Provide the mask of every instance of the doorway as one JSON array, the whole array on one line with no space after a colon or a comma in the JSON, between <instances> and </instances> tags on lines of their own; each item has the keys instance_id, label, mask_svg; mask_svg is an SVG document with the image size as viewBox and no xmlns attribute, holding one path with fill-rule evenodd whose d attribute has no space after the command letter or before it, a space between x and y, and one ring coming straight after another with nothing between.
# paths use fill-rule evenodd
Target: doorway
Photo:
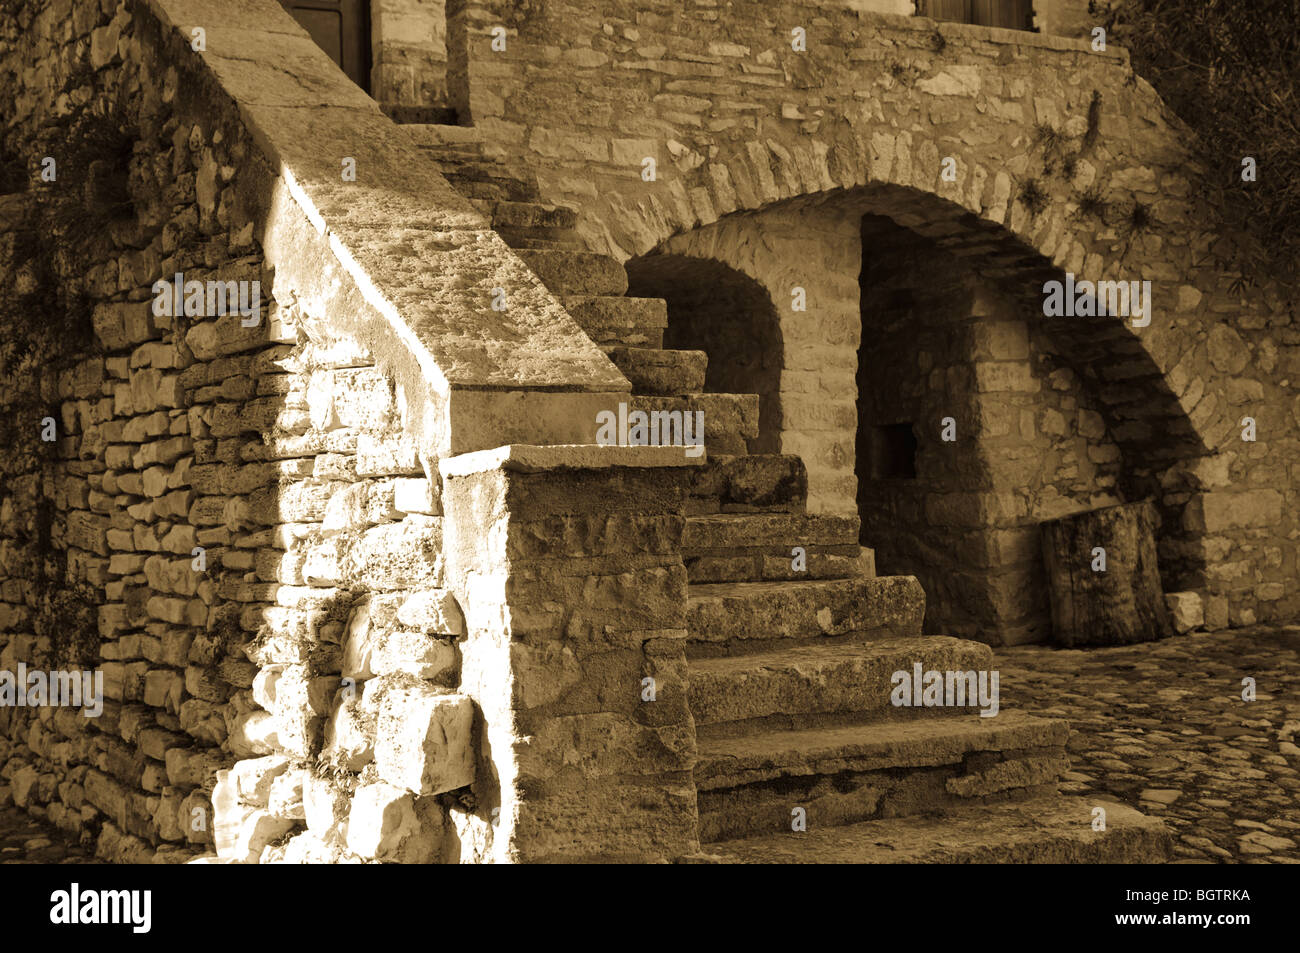
<instances>
[{"instance_id":1,"label":"doorway","mask_svg":"<svg viewBox=\"0 0 1300 953\"><path fill-rule=\"evenodd\" d=\"M370 94L370 13L368 0L280 0L281 4L310 35L314 42L328 54L352 81Z\"/></svg>"},{"instance_id":2,"label":"doorway","mask_svg":"<svg viewBox=\"0 0 1300 953\"><path fill-rule=\"evenodd\" d=\"M978 25L1030 31L1034 30L1033 17L1033 0L918 0L917 13L934 19Z\"/></svg>"}]
</instances>

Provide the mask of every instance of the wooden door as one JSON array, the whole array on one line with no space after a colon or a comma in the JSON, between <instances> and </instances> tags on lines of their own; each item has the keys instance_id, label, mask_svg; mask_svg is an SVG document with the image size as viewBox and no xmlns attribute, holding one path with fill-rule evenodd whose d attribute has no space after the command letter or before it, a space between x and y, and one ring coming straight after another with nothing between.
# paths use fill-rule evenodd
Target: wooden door
<instances>
[{"instance_id":1,"label":"wooden door","mask_svg":"<svg viewBox=\"0 0 1300 953\"><path fill-rule=\"evenodd\" d=\"M938 20L950 21L967 23L971 22L971 8L972 0L925 0L922 11L925 16Z\"/></svg>"},{"instance_id":2,"label":"wooden door","mask_svg":"<svg viewBox=\"0 0 1300 953\"><path fill-rule=\"evenodd\" d=\"M918 13L939 20L1013 29L1031 30L1033 26L1033 0L925 0L918 4Z\"/></svg>"},{"instance_id":3,"label":"wooden door","mask_svg":"<svg viewBox=\"0 0 1300 953\"><path fill-rule=\"evenodd\" d=\"M369 32L370 13L368 0L280 0L282 5L357 85L369 92L370 53Z\"/></svg>"},{"instance_id":4,"label":"wooden door","mask_svg":"<svg viewBox=\"0 0 1300 953\"><path fill-rule=\"evenodd\" d=\"M966 22L980 25L1022 30L1031 30L1033 26L1033 7L1032 0L971 0L972 18Z\"/></svg>"}]
</instances>

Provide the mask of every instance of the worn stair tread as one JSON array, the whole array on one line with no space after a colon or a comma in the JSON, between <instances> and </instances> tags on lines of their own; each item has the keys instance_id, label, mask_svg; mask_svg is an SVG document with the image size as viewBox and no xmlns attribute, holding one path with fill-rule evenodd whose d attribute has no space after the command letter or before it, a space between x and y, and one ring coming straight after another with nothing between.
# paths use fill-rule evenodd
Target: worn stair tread
<instances>
[{"instance_id":1,"label":"worn stair tread","mask_svg":"<svg viewBox=\"0 0 1300 953\"><path fill-rule=\"evenodd\" d=\"M627 291L628 281L625 269L618 260L607 255L577 249L520 249L515 253L526 262L554 294L620 295Z\"/></svg>"},{"instance_id":2,"label":"worn stair tread","mask_svg":"<svg viewBox=\"0 0 1300 953\"><path fill-rule=\"evenodd\" d=\"M570 314L584 326L617 327L652 329L663 329L668 325L665 299L602 295L570 294L562 296L561 301Z\"/></svg>"},{"instance_id":3,"label":"worn stair tread","mask_svg":"<svg viewBox=\"0 0 1300 953\"><path fill-rule=\"evenodd\" d=\"M707 355L704 351L633 347L615 345L604 348L608 357L626 376L637 394L653 396L682 396L701 392L704 388L707 365Z\"/></svg>"},{"instance_id":4,"label":"worn stair tread","mask_svg":"<svg viewBox=\"0 0 1300 953\"><path fill-rule=\"evenodd\" d=\"M991 648L983 643L943 636L885 636L867 641L835 641L766 649L756 653L689 659L688 697L697 727L713 735L746 733L764 728L814 728L818 721L852 718L861 721L915 716L967 714L976 710L977 698L964 708L894 706L891 702L894 672L911 672L918 662L924 670L986 672L994 666Z\"/></svg>"},{"instance_id":5,"label":"worn stair tread","mask_svg":"<svg viewBox=\"0 0 1300 953\"><path fill-rule=\"evenodd\" d=\"M517 250L553 249L555 250L570 249L578 247L574 242L567 240L560 240L549 238L541 238L528 235L521 235L509 228L498 228L494 229L511 248Z\"/></svg>"},{"instance_id":6,"label":"worn stair tread","mask_svg":"<svg viewBox=\"0 0 1300 953\"><path fill-rule=\"evenodd\" d=\"M688 492L693 497L707 498L720 506L742 506L756 509L767 508L779 511L802 511L807 495L807 471L802 459L794 454L763 454L734 456L713 454L705 465L692 470Z\"/></svg>"},{"instance_id":7,"label":"worn stair tread","mask_svg":"<svg viewBox=\"0 0 1300 953\"><path fill-rule=\"evenodd\" d=\"M826 728L763 731L739 737L704 739L699 742L695 781L699 790L724 788L782 777L945 764L960 760L966 753L1065 745L1068 738L1068 723L1063 721L1008 710L988 719L973 713L968 717L884 722Z\"/></svg>"},{"instance_id":8,"label":"worn stair tread","mask_svg":"<svg viewBox=\"0 0 1300 953\"><path fill-rule=\"evenodd\" d=\"M429 125L437 127L454 126L459 121L456 109L451 107L401 104L390 104L380 103L381 110L396 123L404 125Z\"/></svg>"},{"instance_id":9,"label":"worn stair tread","mask_svg":"<svg viewBox=\"0 0 1300 953\"><path fill-rule=\"evenodd\" d=\"M859 518L826 514L776 512L770 513L710 514L688 518L682 544L684 552L709 549L744 548L759 546L857 546L859 539Z\"/></svg>"},{"instance_id":10,"label":"worn stair tread","mask_svg":"<svg viewBox=\"0 0 1300 953\"><path fill-rule=\"evenodd\" d=\"M708 848L721 862L806 864L819 863L1161 863L1169 857L1173 839L1163 823L1119 802L1106 802L1106 831L1092 829L1092 813L1098 799L1057 795L1003 803L981 804L938 813L867 821L849 825L716 842Z\"/></svg>"},{"instance_id":11,"label":"worn stair tread","mask_svg":"<svg viewBox=\"0 0 1300 953\"><path fill-rule=\"evenodd\" d=\"M493 227L571 229L577 222L577 213L572 207L544 203L498 201L492 205L490 210Z\"/></svg>"},{"instance_id":12,"label":"worn stair tread","mask_svg":"<svg viewBox=\"0 0 1300 953\"><path fill-rule=\"evenodd\" d=\"M918 580L911 575L817 580L691 584L688 595L687 622L690 640L698 642L740 643L781 639L800 639L878 630L920 635L926 599Z\"/></svg>"},{"instance_id":13,"label":"worn stair tread","mask_svg":"<svg viewBox=\"0 0 1300 953\"><path fill-rule=\"evenodd\" d=\"M480 127L430 123L407 123L402 125L406 133L416 140L421 145L429 147L450 146L468 148L481 147L484 141L483 131Z\"/></svg>"},{"instance_id":14,"label":"worn stair tread","mask_svg":"<svg viewBox=\"0 0 1300 953\"><path fill-rule=\"evenodd\" d=\"M916 656L915 661L923 661L921 656L932 655L938 650L966 651L971 658L992 661L992 650L986 644L949 636L924 635L920 636L887 636L876 640L850 643L836 642L820 645L804 645L773 649L760 653L699 659L690 661L690 676L692 683L705 677L754 676L764 673L797 672L814 678L819 669L848 662L896 664L901 658ZM910 661L905 670L911 671Z\"/></svg>"},{"instance_id":15,"label":"worn stair tread","mask_svg":"<svg viewBox=\"0 0 1300 953\"><path fill-rule=\"evenodd\" d=\"M639 394L630 395L628 399L629 410L640 410L650 413L657 411L698 411L704 414L704 441L709 453L740 455L747 453L748 443L758 432L759 398L755 395L703 393L678 396L658 396Z\"/></svg>"}]
</instances>

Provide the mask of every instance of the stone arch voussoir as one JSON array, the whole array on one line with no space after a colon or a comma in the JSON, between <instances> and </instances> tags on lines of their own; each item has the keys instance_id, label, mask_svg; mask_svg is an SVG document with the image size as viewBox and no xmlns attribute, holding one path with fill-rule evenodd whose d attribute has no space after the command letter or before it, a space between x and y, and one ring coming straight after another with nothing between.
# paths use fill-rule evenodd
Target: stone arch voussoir
<instances>
[{"instance_id":1,"label":"stone arch voussoir","mask_svg":"<svg viewBox=\"0 0 1300 953\"><path fill-rule=\"evenodd\" d=\"M687 175L685 182L670 181L635 204L616 196L608 200L605 242L620 257L641 256L673 236L736 214L758 212L786 202L831 200L850 194L868 211L885 216L957 255L976 261L980 273L1023 299L1026 307L1041 308L1043 283L1070 274L1108 280L1131 280L1145 274L1177 274L1176 266L1148 255L1115 255L1094 237L1063 195L1052 194L1035 214L1019 196L1013 175L985 165L958 145L944 145L912 132L896 134L891 130L827 142L814 136L786 142L739 140ZM1187 285L1172 293L1172 281L1159 282L1166 291L1156 311L1167 319L1138 330L1121 317L1050 319L1075 325L1055 329L1116 395L1133 398L1116 404L1118 438L1130 452L1156 456L1155 463L1209 455L1235 438L1234 421L1205 385L1215 374L1204 346L1185 324ZM942 180L940 156L954 155L958 171L955 182Z\"/></svg>"}]
</instances>

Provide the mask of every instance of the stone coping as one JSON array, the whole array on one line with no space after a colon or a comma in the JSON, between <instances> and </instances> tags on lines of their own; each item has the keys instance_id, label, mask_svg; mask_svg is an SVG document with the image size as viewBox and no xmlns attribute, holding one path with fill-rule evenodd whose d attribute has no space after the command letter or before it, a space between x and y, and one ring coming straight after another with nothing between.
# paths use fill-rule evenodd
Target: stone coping
<instances>
[{"instance_id":1,"label":"stone coping","mask_svg":"<svg viewBox=\"0 0 1300 953\"><path fill-rule=\"evenodd\" d=\"M139 0L137 7L155 17L169 37L184 39L169 49L189 51L193 28L204 29L206 49L190 53L235 105L245 126L307 220L327 241L332 254L362 300L387 323L438 392L465 387L520 390L625 391L626 379L566 312L558 300L492 229L489 221L449 184L434 161L331 61L276 0ZM490 306L496 287L507 289L511 306L500 312ZM355 182L342 179L344 157L355 162Z\"/></svg>"},{"instance_id":2,"label":"stone coping","mask_svg":"<svg viewBox=\"0 0 1300 953\"><path fill-rule=\"evenodd\" d=\"M534 445L512 444L491 449L467 453L439 460L439 469L443 478L461 477L501 469L527 473L558 469L593 469L687 467L703 465L707 458L705 452L696 457L687 457L682 446L605 446L593 444L551 445Z\"/></svg>"},{"instance_id":3,"label":"stone coping","mask_svg":"<svg viewBox=\"0 0 1300 953\"><path fill-rule=\"evenodd\" d=\"M940 20L920 15L910 15L863 10L859 15L864 19L870 18L879 20L884 27L918 32L931 33L936 30L948 40L957 40L969 43L981 41L1002 45L1013 45L1065 52L1079 52L1110 59L1126 64L1131 60L1128 49L1111 43L1108 38L1106 52L1093 51L1090 39L1069 37L1019 30Z\"/></svg>"}]
</instances>

